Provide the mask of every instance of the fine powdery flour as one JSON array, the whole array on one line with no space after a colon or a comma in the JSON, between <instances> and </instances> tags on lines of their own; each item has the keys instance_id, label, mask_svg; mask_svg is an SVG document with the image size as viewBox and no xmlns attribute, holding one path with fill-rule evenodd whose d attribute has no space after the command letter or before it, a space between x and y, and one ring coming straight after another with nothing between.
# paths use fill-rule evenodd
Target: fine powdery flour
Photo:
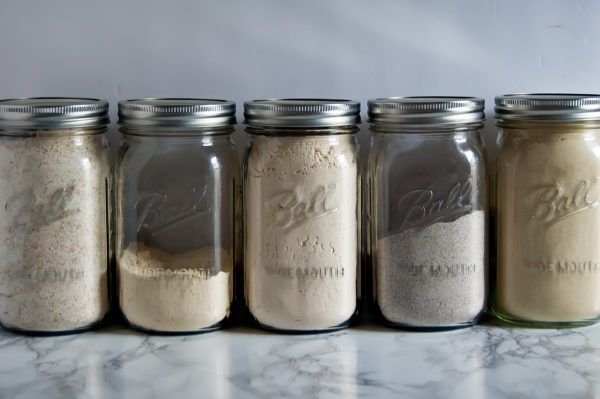
<instances>
[{"instance_id":1,"label":"fine powdery flour","mask_svg":"<svg viewBox=\"0 0 600 399\"><path fill-rule=\"evenodd\" d=\"M249 153L245 189L246 225L245 270L246 300L252 314L262 326L286 330L313 330L333 328L346 322L354 313L356 305L357 263L357 170L354 134L312 136L273 136L251 135L252 147Z\"/></svg>"},{"instance_id":2,"label":"fine powdery flour","mask_svg":"<svg viewBox=\"0 0 600 399\"><path fill-rule=\"evenodd\" d=\"M121 308L127 320L135 326L150 330L175 332L200 330L212 327L226 318L229 314L232 295L232 259L225 250L212 247L207 247L178 254L173 254L159 249L148 247L141 243L131 243L119 258L119 294Z\"/></svg>"},{"instance_id":3,"label":"fine powdery flour","mask_svg":"<svg viewBox=\"0 0 600 399\"><path fill-rule=\"evenodd\" d=\"M484 306L486 296L487 276L486 268L485 215L483 211L476 211L449 222L439 222L402 231L377 241L376 253L377 257L376 295L378 304L383 316L391 323L417 327L445 327L456 326L472 320L478 316Z\"/></svg>"},{"instance_id":4,"label":"fine powdery flour","mask_svg":"<svg viewBox=\"0 0 600 399\"><path fill-rule=\"evenodd\" d=\"M600 316L600 166L597 131L576 124L569 127L550 126L513 129L506 129L498 163L498 260L496 285L495 312L510 320L542 322L568 322L594 320Z\"/></svg>"}]
</instances>

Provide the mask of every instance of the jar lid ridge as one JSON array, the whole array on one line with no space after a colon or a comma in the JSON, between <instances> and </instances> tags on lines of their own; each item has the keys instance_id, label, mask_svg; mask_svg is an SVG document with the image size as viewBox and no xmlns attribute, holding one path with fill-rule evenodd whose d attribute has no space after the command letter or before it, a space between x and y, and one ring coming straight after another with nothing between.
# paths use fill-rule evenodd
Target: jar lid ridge
<instances>
[{"instance_id":1,"label":"jar lid ridge","mask_svg":"<svg viewBox=\"0 0 600 399\"><path fill-rule=\"evenodd\" d=\"M196 128L229 126L236 123L236 107L234 102L225 100L192 98L145 98L119 101L119 119L118 123L125 126L144 127Z\"/></svg>"},{"instance_id":2,"label":"jar lid ridge","mask_svg":"<svg viewBox=\"0 0 600 399\"><path fill-rule=\"evenodd\" d=\"M269 127L330 127L354 125L360 123L360 105L358 101L334 99L264 99L244 102L244 110L245 124L252 126Z\"/></svg>"},{"instance_id":3,"label":"jar lid ridge","mask_svg":"<svg viewBox=\"0 0 600 399\"><path fill-rule=\"evenodd\" d=\"M485 119L484 108L484 99L475 97L437 96L417 96L413 97L391 97L368 100L368 109L369 123L380 124L421 125L442 125L480 122Z\"/></svg>"},{"instance_id":4,"label":"jar lid ridge","mask_svg":"<svg viewBox=\"0 0 600 399\"><path fill-rule=\"evenodd\" d=\"M600 95L594 94L572 94L550 93L532 93L522 94L508 94L495 97L495 118L502 120L558 121L574 121L595 120L600 119Z\"/></svg>"},{"instance_id":5,"label":"jar lid ridge","mask_svg":"<svg viewBox=\"0 0 600 399\"><path fill-rule=\"evenodd\" d=\"M0 128L67 128L100 127L110 123L108 112L109 106L108 102L104 100L89 98L51 97L31 97L0 100Z\"/></svg>"}]
</instances>

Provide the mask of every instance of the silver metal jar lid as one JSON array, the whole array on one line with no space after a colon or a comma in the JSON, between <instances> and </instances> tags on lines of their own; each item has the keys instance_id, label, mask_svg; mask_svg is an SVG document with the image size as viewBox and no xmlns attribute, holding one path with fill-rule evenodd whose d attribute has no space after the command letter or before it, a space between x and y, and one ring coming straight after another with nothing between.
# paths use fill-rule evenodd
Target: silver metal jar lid
<instances>
[{"instance_id":1,"label":"silver metal jar lid","mask_svg":"<svg viewBox=\"0 0 600 399\"><path fill-rule=\"evenodd\" d=\"M147 98L127 100L119 102L119 124L127 126L142 127L200 128L207 127L217 127L233 125L236 123L236 106L234 102L214 99L172 98Z\"/></svg>"},{"instance_id":2,"label":"silver metal jar lid","mask_svg":"<svg viewBox=\"0 0 600 399\"><path fill-rule=\"evenodd\" d=\"M369 122L375 124L427 125L441 125L480 122L485 119L484 106L484 99L473 97L416 96L414 97L398 97L380 98L368 101L368 108Z\"/></svg>"},{"instance_id":3,"label":"silver metal jar lid","mask_svg":"<svg viewBox=\"0 0 600 399\"><path fill-rule=\"evenodd\" d=\"M110 122L108 114L108 102L104 100L83 98L44 97L34 98L10 99L0 100L0 128L37 128L41 129L64 128L98 127L106 125Z\"/></svg>"},{"instance_id":4,"label":"silver metal jar lid","mask_svg":"<svg viewBox=\"0 0 600 399\"><path fill-rule=\"evenodd\" d=\"M354 125L360 123L360 105L359 101L332 99L266 99L244 102L244 108L245 124L252 126L271 127L330 127Z\"/></svg>"},{"instance_id":5,"label":"silver metal jar lid","mask_svg":"<svg viewBox=\"0 0 600 399\"><path fill-rule=\"evenodd\" d=\"M549 121L572 121L595 120L600 119L600 95L592 94L565 94L543 93L533 93L529 94L509 94L495 97L495 110L496 118L504 120L526 120Z\"/></svg>"}]
</instances>

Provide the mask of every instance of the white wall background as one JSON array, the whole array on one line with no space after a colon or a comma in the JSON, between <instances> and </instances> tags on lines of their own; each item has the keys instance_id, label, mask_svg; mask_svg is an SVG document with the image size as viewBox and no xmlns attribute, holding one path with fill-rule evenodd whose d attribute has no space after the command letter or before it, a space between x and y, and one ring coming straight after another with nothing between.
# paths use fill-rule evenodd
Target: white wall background
<instances>
[{"instance_id":1,"label":"white wall background","mask_svg":"<svg viewBox=\"0 0 600 399\"><path fill-rule=\"evenodd\" d=\"M407 95L476 95L486 98L488 113L492 112L494 95L510 92L600 92L600 1L536 0L432 0L428 1L374 0L237 1L83 0L0 0L0 98L35 96L81 96L103 98L110 101L115 121L117 100L140 97L188 96L231 99L237 101L241 116L242 100L271 97L327 97L366 100L373 97Z\"/></svg>"}]
</instances>

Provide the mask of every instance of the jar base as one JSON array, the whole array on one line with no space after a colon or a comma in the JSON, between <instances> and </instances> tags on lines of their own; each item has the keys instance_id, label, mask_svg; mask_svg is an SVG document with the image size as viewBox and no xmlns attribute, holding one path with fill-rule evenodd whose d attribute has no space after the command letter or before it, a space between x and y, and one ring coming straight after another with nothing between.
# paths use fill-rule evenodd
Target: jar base
<instances>
[{"instance_id":1,"label":"jar base","mask_svg":"<svg viewBox=\"0 0 600 399\"><path fill-rule=\"evenodd\" d=\"M217 323L207 327L195 330L172 331L158 330L148 328L137 325L131 322L125 317L123 317L127 326L133 330L147 334L156 335L170 336L185 335L190 335L201 334L210 332L222 329L227 323L228 318L226 318Z\"/></svg>"},{"instance_id":2,"label":"jar base","mask_svg":"<svg viewBox=\"0 0 600 399\"><path fill-rule=\"evenodd\" d=\"M261 329L266 331L284 334L296 335L309 334L315 334L332 332L341 330L347 328L352 324L354 318L354 314L351 318L344 322L335 326L323 328L315 329L300 330L296 329L288 329L273 327L262 323L253 317L253 321L256 326Z\"/></svg>"},{"instance_id":3,"label":"jar base","mask_svg":"<svg viewBox=\"0 0 600 399\"><path fill-rule=\"evenodd\" d=\"M489 314L504 323L514 326L532 328L545 328L552 329L571 328L588 326L597 323L600 319L591 319L575 321L539 321L525 320L502 311L491 308Z\"/></svg>"},{"instance_id":4,"label":"jar base","mask_svg":"<svg viewBox=\"0 0 600 399\"><path fill-rule=\"evenodd\" d=\"M0 327L5 330L12 333L17 334L31 336L58 336L76 334L82 333L95 330L103 326L106 322L106 318L87 326L66 330L54 330L50 331L36 330L30 330L12 326L4 324L0 321Z\"/></svg>"},{"instance_id":5,"label":"jar base","mask_svg":"<svg viewBox=\"0 0 600 399\"><path fill-rule=\"evenodd\" d=\"M402 329L415 331L422 332L438 332L456 330L471 327L477 324L476 320L472 322L457 325L445 326L417 326L391 322L389 321L385 321L384 324L389 327L397 329Z\"/></svg>"},{"instance_id":6,"label":"jar base","mask_svg":"<svg viewBox=\"0 0 600 399\"><path fill-rule=\"evenodd\" d=\"M437 325L429 326L425 325L421 326L408 324L399 322L395 322L388 319L383 315L380 309L377 309L377 318L380 323L389 327L397 329L402 329L414 331L425 332L437 332L448 331L471 327L477 324L479 320L482 316L484 312L479 313L478 315L471 320L462 323L449 325Z\"/></svg>"}]
</instances>

